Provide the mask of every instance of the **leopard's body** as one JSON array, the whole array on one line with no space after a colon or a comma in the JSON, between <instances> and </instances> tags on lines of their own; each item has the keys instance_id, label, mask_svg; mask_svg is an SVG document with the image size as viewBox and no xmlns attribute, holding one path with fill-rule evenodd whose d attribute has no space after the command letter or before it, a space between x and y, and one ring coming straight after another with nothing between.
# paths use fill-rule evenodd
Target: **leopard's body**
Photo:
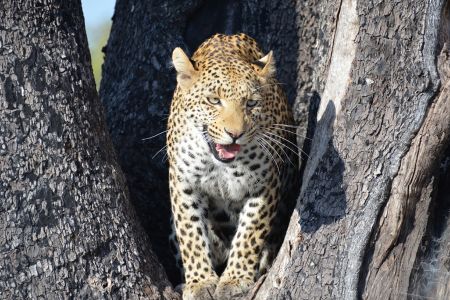
<instances>
[{"instance_id":1,"label":"leopard's body","mask_svg":"<svg viewBox=\"0 0 450 300\"><path fill-rule=\"evenodd\" d=\"M282 206L278 205L297 168L294 140L292 115L283 92L275 79L275 67L271 52L265 57L254 40L243 34L229 36L216 35L203 43L190 59L178 48L174 50L173 61L177 74L178 84L173 97L168 124L167 144L169 161L169 179L173 219L185 276L183 299L215 299L229 299L234 295L246 291L260 274L268 258L273 254L272 245L268 241L274 234L275 217ZM221 275L218 270L222 265L224 269Z\"/></svg>"}]
</instances>

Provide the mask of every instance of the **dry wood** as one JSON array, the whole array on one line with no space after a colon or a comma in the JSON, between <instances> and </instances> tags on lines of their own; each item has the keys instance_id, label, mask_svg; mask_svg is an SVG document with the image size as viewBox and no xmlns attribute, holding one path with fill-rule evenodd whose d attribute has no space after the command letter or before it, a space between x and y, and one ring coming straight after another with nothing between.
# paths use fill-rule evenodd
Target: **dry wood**
<instances>
[{"instance_id":1,"label":"dry wood","mask_svg":"<svg viewBox=\"0 0 450 300\"><path fill-rule=\"evenodd\" d=\"M372 299L379 297L386 299L406 299L409 289L409 281L416 258L429 218L429 204L433 197L432 193L435 179L446 150L450 141L450 73L446 73L450 61L447 56L447 49L443 49L438 59L438 63L441 67L440 75L443 86L428 110L427 115L420 129L412 142L408 152L402 160L399 172L393 180L389 198L380 218L379 218L375 236L371 242L374 246L374 251L368 269L364 291L364 298ZM444 297L443 293L438 299L445 299L450 297L448 293ZM438 195L434 195L435 200Z\"/></svg>"}]
</instances>

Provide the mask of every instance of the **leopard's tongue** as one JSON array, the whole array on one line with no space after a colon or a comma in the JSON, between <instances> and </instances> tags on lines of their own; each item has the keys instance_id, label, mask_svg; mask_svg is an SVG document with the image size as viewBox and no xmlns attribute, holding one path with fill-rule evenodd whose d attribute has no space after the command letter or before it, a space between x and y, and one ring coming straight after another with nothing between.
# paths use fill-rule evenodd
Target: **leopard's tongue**
<instances>
[{"instance_id":1,"label":"leopard's tongue","mask_svg":"<svg viewBox=\"0 0 450 300\"><path fill-rule=\"evenodd\" d=\"M218 154L221 159L231 159L235 157L239 151L240 149L240 145L238 144L224 145L220 144L216 144L215 147L216 150Z\"/></svg>"}]
</instances>

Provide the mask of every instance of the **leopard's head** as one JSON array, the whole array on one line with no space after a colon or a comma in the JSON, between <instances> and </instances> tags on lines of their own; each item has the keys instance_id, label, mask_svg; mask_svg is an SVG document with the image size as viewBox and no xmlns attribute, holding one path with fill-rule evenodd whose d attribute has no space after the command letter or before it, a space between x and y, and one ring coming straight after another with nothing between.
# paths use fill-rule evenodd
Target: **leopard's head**
<instances>
[{"instance_id":1,"label":"leopard's head","mask_svg":"<svg viewBox=\"0 0 450 300\"><path fill-rule=\"evenodd\" d=\"M272 51L254 60L227 49L230 45L226 43L220 43L208 46L214 50L201 52L202 55L194 55L192 60L179 48L174 49L172 57L173 64L177 72L178 87L182 93L189 119L202 134L207 141L214 156L222 162L229 162L234 160L238 152L253 140L258 138L258 132L263 128L279 121L276 112L279 108L277 96L274 92L276 82L274 81L275 65Z\"/></svg>"}]
</instances>

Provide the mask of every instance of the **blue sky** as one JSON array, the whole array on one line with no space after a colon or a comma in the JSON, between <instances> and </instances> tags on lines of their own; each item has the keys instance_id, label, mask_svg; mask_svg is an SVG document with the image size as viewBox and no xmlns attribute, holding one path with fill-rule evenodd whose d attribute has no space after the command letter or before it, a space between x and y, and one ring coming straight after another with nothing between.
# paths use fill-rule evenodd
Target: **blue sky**
<instances>
[{"instance_id":1,"label":"blue sky","mask_svg":"<svg viewBox=\"0 0 450 300\"><path fill-rule=\"evenodd\" d=\"M111 20L114 10L115 0L82 0L83 14L84 14L87 33L90 44L95 35L95 30L99 28L101 24Z\"/></svg>"}]
</instances>

